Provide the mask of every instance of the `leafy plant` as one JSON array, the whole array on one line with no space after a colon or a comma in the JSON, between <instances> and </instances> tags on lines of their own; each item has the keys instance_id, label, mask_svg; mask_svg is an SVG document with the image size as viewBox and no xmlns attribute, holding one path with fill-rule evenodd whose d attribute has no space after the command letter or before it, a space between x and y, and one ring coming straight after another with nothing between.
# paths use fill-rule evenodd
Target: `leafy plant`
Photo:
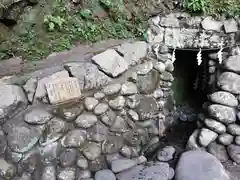
<instances>
[{"instance_id":1,"label":"leafy plant","mask_svg":"<svg viewBox=\"0 0 240 180\"><path fill-rule=\"evenodd\" d=\"M48 31L54 31L56 29L62 29L64 22L65 24L65 19L59 16L46 15L44 18L44 24L46 24L48 29Z\"/></svg>"},{"instance_id":2,"label":"leafy plant","mask_svg":"<svg viewBox=\"0 0 240 180\"><path fill-rule=\"evenodd\" d=\"M184 5L186 9L192 12L205 12L203 13L207 12L207 9L209 5L209 0L185 0L185 1Z\"/></svg>"}]
</instances>

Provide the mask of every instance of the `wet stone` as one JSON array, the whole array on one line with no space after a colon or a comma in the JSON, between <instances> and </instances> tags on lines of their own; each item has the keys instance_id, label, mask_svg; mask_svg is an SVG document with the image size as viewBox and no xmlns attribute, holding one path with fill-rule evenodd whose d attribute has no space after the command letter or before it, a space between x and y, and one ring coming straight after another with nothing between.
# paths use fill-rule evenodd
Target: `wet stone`
<instances>
[{"instance_id":1,"label":"wet stone","mask_svg":"<svg viewBox=\"0 0 240 180\"><path fill-rule=\"evenodd\" d=\"M108 168L106 162L105 158L103 156L99 156L101 157L94 159L96 160L90 161L89 162L89 169L91 172L95 172L100 170L102 169L106 169Z\"/></svg>"},{"instance_id":2,"label":"wet stone","mask_svg":"<svg viewBox=\"0 0 240 180\"><path fill-rule=\"evenodd\" d=\"M133 96L128 96L126 101L126 105L130 108L133 109L137 107L140 103L140 96L138 95L131 95Z\"/></svg>"},{"instance_id":3,"label":"wet stone","mask_svg":"<svg viewBox=\"0 0 240 180\"><path fill-rule=\"evenodd\" d=\"M116 118L116 115L114 111L110 109L106 112L107 113L102 114L100 118L102 122L103 123L107 126L112 126L112 125L114 122Z\"/></svg>"},{"instance_id":4,"label":"wet stone","mask_svg":"<svg viewBox=\"0 0 240 180\"><path fill-rule=\"evenodd\" d=\"M81 169L87 169L88 167L88 161L84 156L80 156L77 161L77 166Z\"/></svg>"},{"instance_id":5,"label":"wet stone","mask_svg":"<svg viewBox=\"0 0 240 180\"><path fill-rule=\"evenodd\" d=\"M46 127L43 132L43 135L41 136L39 141L40 145L45 146L54 142L61 138L68 130L68 126L66 122L58 118L54 118L46 124Z\"/></svg>"},{"instance_id":6,"label":"wet stone","mask_svg":"<svg viewBox=\"0 0 240 180\"><path fill-rule=\"evenodd\" d=\"M215 157L221 161L225 161L229 159L227 152L227 151L224 145L221 145L214 142L215 143L210 143L207 148L209 153L210 153L215 156Z\"/></svg>"},{"instance_id":7,"label":"wet stone","mask_svg":"<svg viewBox=\"0 0 240 180\"><path fill-rule=\"evenodd\" d=\"M229 145L233 142L233 138L234 139L232 135L225 133L224 134L220 134L218 137L218 140L221 144L225 145Z\"/></svg>"},{"instance_id":8,"label":"wet stone","mask_svg":"<svg viewBox=\"0 0 240 180\"><path fill-rule=\"evenodd\" d=\"M76 169L74 168L67 168L63 169L59 172L57 176L58 180L75 180Z\"/></svg>"},{"instance_id":9,"label":"wet stone","mask_svg":"<svg viewBox=\"0 0 240 180\"><path fill-rule=\"evenodd\" d=\"M95 180L116 180L116 178L114 174L111 170L105 169L103 170L99 170L101 171L96 172L95 177L94 175Z\"/></svg>"},{"instance_id":10,"label":"wet stone","mask_svg":"<svg viewBox=\"0 0 240 180\"><path fill-rule=\"evenodd\" d=\"M140 92L144 94L148 94L153 92L156 88L158 84L159 80L159 74L156 70L152 70L152 71L145 75L138 76L136 84Z\"/></svg>"},{"instance_id":11,"label":"wet stone","mask_svg":"<svg viewBox=\"0 0 240 180\"><path fill-rule=\"evenodd\" d=\"M30 173L24 173L20 176L16 176L11 180L31 180L32 178ZM45 179L48 180L50 179ZM54 178L54 180L55 180L55 179Z\"/></svg>"},{"instance_id":12,"label":"wet stone","mask_svg":"<svg viewBox=\"0 0 240 180\"><path fill-rule=\"evenodd\" d=\"M0 158L0 177L4 179L10 179L15 175L16 171L16 169L14 165L9 163L2 158Z\"/></svg>"},{"instance_id":13,"label":"wet stone","mask_svg":"<svg viewBox=\"0 0 240 180\"><path fill-rule=\"evenodd\" d=\"M77 178L81 180L86 178L90 178L91 176L91 172L88 170L81 170L77 172Z\"/></svg>"},{"instance_id":14,"label":"wet stone","mask_svg":"<svg viewBox=\"0 0 240 180\"><path fill-rule=\"evenodd\" d=\"M234 107L238 105L238 102L235 96L228 92L223 91L220 91L216 92L210 95L209 98L212 102L217 103L228 106L230 106Z\"/></svg>"},{"instance_id":15,"label":"wet stone","mask_svg":"<svg viewBox=\"0 0 240 180\"><path fill-rule=\"evenodd\" d=\"M207 117L204 122L207 127L211 130L216 131L214 132L219 133L221 134L226 132L226 128L225 125L224 125L221 123L212 119L208 119Z\"/></svg>"},{"instance_id":16,"label":"wet stone","mask_svg":"<svg viewBox=\"0 0 240 180\"><path fill-rule=\"evenodd\" d=\"M82 128L89 128L93 126L98 120L96 116L90 113L86 112L84 113L83 113L77 118L75 122L77 126L77 127Z\"/></svg>"},{"instance_id":17,"label":"wet stone","mask_svg":"<svg viewBox=\"0 0 240 180\"><path fill-rule=\"evenodd\" d=\"M156 62L154 65L154 69L155 69L159 72L161 73L165 71L166 67L164 63L162 62Z\"/></svg>"},{"instance_id":18,"label":"wet stone","mask_svg":"<svg viewBox=\"0 0 240 180\"><path fill-rule=\"evenodd\" d=\"M97 92L95 93L94 94L94 98L98 100L100 100L104 98L105 96L105 94L101 92Z\"/></svg>"},{"instance_id":19,"label":"wet stone","mask_svg":"<svg viewBox=\"0 0 240 180\"><path fill-rule=\"evenodd\" d=\"M213 105L208 106L208 111L211 117L215 118L219 121L225 124L227 124L232 123L236 121L236 117L235 110L233 108L226 106L215 104L211 104Z\"/></svg>"},{"instance_id":20,"label":"wet stone","mask_svg":"<svg viewBox=\"0 0 240 180\"><path fill-rule=\"evenodd\" d=\"M69 132L61 139L61 143L63 147L71 148L80 147L85 143L86 137L86 131L78 129L75 129Z\"/></svg>"},{"instance_id":21,"label":"wet stone","mask_svg":"<svg viewBox=\"0 0 240 180\"><path fill-rule=\"evenodd\" d=\"M217 83L220 88L225 91L227 91L234 94L240 94L240 76L238 74L230 72L225 72L223 73L222 73L218 79L218 82Z\"/></svg>"},{"instance_id":22,"label":"wet stone","mask_svg":"<svg viewBox=\"0 0 240 180\"><path fill-rule=\"evenodd\" d=\"M236 124L232 124L228 125L227 129L230 134L235 135L240 135L240 126Z\"/></svg>"},{"instance_id":23,"label":"wet stone","mask_svg":"<svg viewBox=\"0 0 240 180\"><path fill-rule=\"evenodd\" d=\"M120 132L118 133L122 132L126 132L128 129L128 125L125 119L120 116L117 116L115 121L111 127L111 131L116 132Z\"/></svg>"},{"instance_id":24,"label":"wet stone","mask_svg":"<svg viewBox=\"0 0 240 180\"><path fill-rule=\"evenodd\" d=\"M130 82L125 82L127 83L122 84L121 90L121 94L124 95L132 95L137 93L138 92L137 87L134 83Z\"/></svg>"},{"instance_id":25,"label":"wet stone","mask_svg":"<svg viewBox=\"0 0 240 180\"><path fill-rule=\"evenodd\" d=\"M100 115L104 113L108 110L109 107L108 104L104 103L101 103L99 104L95 107L94 112L96 115Z\"/></svg>"},{"instance_id":26,"label":"wet stone","mask_svg":"<svg viewBox=\"0 0 240 180\"><path fill-rule=\"evenodd\" d=\"M125 98L123 96L119 96L114 99L109 101L109 105L112 109L116 110L120 110L124 107L125 103Z\"/></svg>"},{"instance_id":27,"label":"wet stone","mask_svg":"<svg viewBox=\"0 0 240 180\"><path fill-rule=\"evenodd\" d=\"M160 79L164 81L170 81L170 82L174 80L174 79L171 73L166 71L164 72L160 75Z\"/></svg>"},{"instance_id":28,"label":"wet stone","mask_svg":"<svg viewBox=\"0 0 240 180\"><path fill-rule=\"evenodd\" d=\"M85 99L84 103L86 108L88 111L92 111L96 106L98 104L98 100L92 97L89 97L85 98Z\"/></svg>"},{"instance_id":29,"label":"wet stone","mask_svg":"<svg viewBox=\"0 0 240 180\"><path fill-rule=\"evenodd\" d=\"M40 156L41 154L43 164L50 164L50 163L54 164L56 162L57 156L58 154L59 156L60 150L60 145L61 147L60 143L56 142L52 142L54 143L51 143L43 147L41 147L39 148Z\"/></svg>"},{"instance_id":30,"label":"wet stone","mask_svg":"<svg viewBox=\"0 0 240 180\"><path fill-rule=\"evenodd\" d=\"M101 148L99 144L92 142L90 142L86 144L83 149L82 152L85 157L90 160L94 160L100 156L101 152Z\"/></svg>"},{"instance_id":31,"label":"wet stone","mask_svg":"<svg viewBox=\"0 0 240 180\"><path fill-rule=\"evenodd\" d=\"M56 180L56 170L54 166L46 166L45 168L44 166L43 172L41 178L41 180Z\"/></svg>"},{"instance_id":32,"label":"wet stone","mask_svg":"<svg viewBox=\"0 0 240 180\"><path fill-rule=\"evenodd\" d=\"M25 154L24 155L19 164L23 171L27 172L32 173L36 170L36 168L40 161L40 153L35 149L32 150Z\"/></svg>"},{"instance_id":33,"label":"wet stone","mask_svg":"<svg viewBox=\"0 0 240 180\"><path fill-rule=\"evenodd\" d=\"M157 159L160 161L165 162L172 160L174 157L173 157L175 152L175 148L171 146L167 146L162 149L163 150L158 151L157 155Z\"/></svg>"},{"instance_id":34,"label":"wet stone","mask_svg":"<svg viewBox=\"0 0 240 180\"><path fill-rule=\"evenodd\" d=\"M122 137L118 136L108 136L108 137L102 144L102 153L105 154L110 154L118 152L123 146L124 144L124 139Z\"/></svg>"},{"instance_id":35,"label":"wet stone","mask_svg":"<svg viewBox=\"0 0 240 180\"><path fill-rule=\"evenodd\" d=\"M227 149L229 155L233 161L239 164L240 164L240 146L232 144L228 146Z\"/></svg>"},{"instance_id":36,"label":"wet stone","mask_svg":"<svg viewBox=\"0 0 240 180\"><path fill-rule=\"evenodd\" d=\"M239 64L240 59L240 55L236 55L234 56L230 56L225 62L224 60L224 64L225 68L231 71L238 73L240 73L240 62Z\"/></svg>"},{"instance_id":37,"label":"wet stone","mask_svg":"<svg viewBox=\"0 0 240 180\"><path fill-rule=\"evenodd\" d=\"M166 67L166 71L171 72L175 71L174 70L174 66L172 62L172 61L169 60L165 62Z\"/></svg>"},{"instance_id":38,"label":"wet stone","mask_svg":"<svg viewBox=\"0 0 240 180\"><path fill-rule=\"evenodd\" d=\"M66 149L60 154L59 159L60 163L62 167L68 167L74 164L77 156L77 151L74 149Z\"/></svg>"},{"instance_id":39,"label":"wet stone","mask_svg":"<svg viewBox=\"0 0 240 180\"><path fill-rule=\"evenodd\" d=\"M103 123L99 122L98 121L95 125L90 128L87 129L87 139L91 141L98 142L104 141L108 135L108 129Z\"/></svg>"},{"instance_id":40,"label":"wet stone","mask_svg":"<svg viewBox=\"0 0 240 180\"><path fill-rule=\"evenodd\" d=\"M113 95L119 92L121 88L121 84L110 84L112 85L107 85L107 86L103 88L103 91L106 95L110 96L108 95Z\"/></svg>"},{"instance_id":41,"label":"wet stone","mask_svg":"<svg viewBox=\"0 0 240 180\"><path fill-rule=\"evenodd\" d=\"M209 145L207 144L209 144L215 140L216 140L217 136L218 136L217 133L214 132L208 129L204 128L202 128L199 134L199 142L201 145L205 147Z\"/></svg>"},{"instance_id":42,"label":"wet stone","mask_svg":"<svg viewBox=\"0 0 240 180\"><path fill-rule=\"evenodd\" d=\"M140 99L140 103L137 108L136 111L139 114L140 120L144 120L152 118L157 113L158 109L157 103L155 99L150 97L146 97L142 96Z\"/></svg>"},{"instance_id":43,"label":"wet stone","mask_svg":"<svg viewBox=\"0 0 240 180\"><path fill-rule=\"evenodd\" d=\"M131 159L116 159L118 160L113 160L111 163L110 167L111 169L114 173L118 173L124 171L133 167L137 165L136 161Z\"/></svg>"},{"instance_id":44,"label":"wet stone","mask_svg":"<svg viewBox=\"0 0 240 180\"><path fill-rule=\"evenodd\" d=\"M138 75L145 75L149 73L153 68L153 64L152 61L146 61L148 62L144 62L144 63L139 65L137 69L138 69L137 72Z\"/></svg>"},{"instance_id":45,"label":"wet stone","mask_svg":"<svg viewBox=\"0 0 240 180\"><path fill-rule=\"evenodd\" d=\"M130 116L132 120L137 121L139 120L139 115L136 113L138 112L136 112L131 109L128 111L128 115Z\"/></svg>"},{"instance_id":46,"label":"wet stone","mask_svg":"<svg viewBox=\"0 0 240 180\"><path fill-rule=\"evenodd\" d=\"M162 90L160 89L156 89L153 93L153 97L156 99L158 99L162 97L163 97L164 94Z\"/></svg>"},{"instance_id":47,"label":"wet stone","mask_svg":"<svg viewBox=\"0 0 240 180\"><path fill-rule=\"evenodd\" d=\"M123 155L125 157L130 158L132 153L131 148L125 145L125 146L122 147L120 151L121 155Z\"/></svg>"},{"instance_id":48,"label":"wet stone","mask_svg":"<svg viewBox=\"0 0 240 180\"><path fill-rule=\"evenodd\" d=\"M0 154L3 154L5 151L7 147L7 141L4 133L2 129L0 127Z\"/></svg>"},{"instance_id":49,"label":"wet stone","mask_svg":"<svg viewBox=\"0 0 240 180\"><path fill-rule=\"evenodd\" d=\"M26 114L24 118L24 121L30 124L37 124L35 125L43 124L47 123L53 116L50 113L43 109L37 108L35 109L30 109L31 111Z\"/></svg>"}]
</instances>

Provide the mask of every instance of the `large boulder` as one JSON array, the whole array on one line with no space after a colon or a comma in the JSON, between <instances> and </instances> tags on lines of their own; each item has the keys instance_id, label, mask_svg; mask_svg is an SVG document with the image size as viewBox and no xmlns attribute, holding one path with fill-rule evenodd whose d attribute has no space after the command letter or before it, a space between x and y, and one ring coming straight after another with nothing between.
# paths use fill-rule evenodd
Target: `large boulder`
<instances>
[{"instance_id":1,"label":"large boulder","mask_svg":"<svg viewBox=\"0 0 240 180\"><path fill-rule=\"evenodd\" d=\"M175 179L178 180L230 180L229 176L228 175L223 166L218 159L209 153L202 151L194 150L192 151L188 151L182 154L178 162L176 169L176 174Z\"/></svg>"}]
</instances>

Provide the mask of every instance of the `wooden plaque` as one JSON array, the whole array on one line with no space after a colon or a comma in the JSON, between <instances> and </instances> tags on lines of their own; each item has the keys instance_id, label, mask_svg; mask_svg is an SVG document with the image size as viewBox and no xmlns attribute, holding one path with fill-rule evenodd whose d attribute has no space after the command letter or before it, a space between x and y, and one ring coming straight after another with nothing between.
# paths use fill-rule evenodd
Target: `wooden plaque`
<instances>
[{"instance_id":1,"label":"wooden plaque","mask_svg":"<svg viewBox=\"0 0 240 180\"><path fill-rule=\"evenodd\" d=\"M77 78L69 77L67 78L61 78L55 79L50 82L46 84L45 84L49 100L51 104L58 104L71 101L71 100L78 99L81 97L81 91L78 79Z\"/></svg>"}]
</instances>

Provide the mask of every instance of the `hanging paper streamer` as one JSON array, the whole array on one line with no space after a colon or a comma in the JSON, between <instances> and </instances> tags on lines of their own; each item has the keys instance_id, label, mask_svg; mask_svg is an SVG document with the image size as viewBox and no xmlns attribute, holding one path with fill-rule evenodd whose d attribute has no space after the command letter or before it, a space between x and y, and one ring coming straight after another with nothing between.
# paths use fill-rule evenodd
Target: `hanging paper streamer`
<instances>
[{"instance_id":1,"label":"hanging paper streamer","mask_svg":"<svg viewBox=\"0 0 240 180\"><path fill-rule=\"evenodd\" d=\"M220 47L221 47L217 54L218 58L219 64L222 64L223 60L223 55L222 57L223 52L222 54L223 48L223 43L221 40Z\"/></svg>"},{"instance_id":2,"label":"hanging paper streamer","mask_svg":"<svg viewBox=\"0 0 240 180\"><path fill-rule=\"evenodd\" d=\"M238 45L237 48L237 55L240 55L240 49Z\"/></svg>"},{"instance_id":3,"label":"hanging paper streamer","mask_svg":"<svg viewBox=\"0 0 240 180\"><path fill-rule=\"evenodd\" d=\"M176 49L174 47L174 50L173 50L171 58L173 64L176 60L176 58L175 51Z\"/></svg>"},{"instance_id":4,"label":"hanging paper streamer","mask_svg":"<svg viewBox=\"0 0 240 180\"><path fill-rule=\"evenodd\" d=\"M201 53L202 51L200 47L198 54L197 55L197 62L198 66L200 66L202 62L202 57Z\"/></svg>"}]
</instances>

